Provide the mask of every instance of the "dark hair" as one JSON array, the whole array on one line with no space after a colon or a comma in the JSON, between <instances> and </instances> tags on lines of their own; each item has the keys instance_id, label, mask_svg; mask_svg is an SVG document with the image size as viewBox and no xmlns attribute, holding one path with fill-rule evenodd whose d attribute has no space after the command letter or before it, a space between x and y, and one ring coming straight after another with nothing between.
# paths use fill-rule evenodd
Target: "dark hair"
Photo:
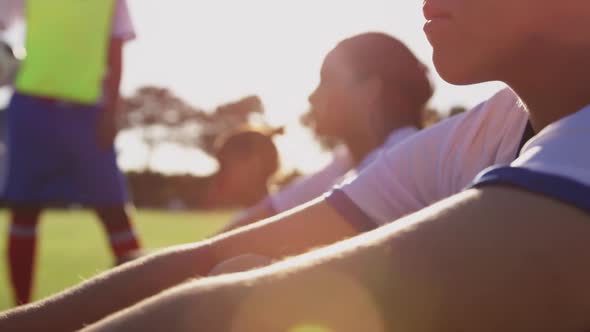
<instances>
[{"instance_id":1,"label":"dark hair","mask_svg":"<svg viewBox=\"0 0 590 332\"><path fill-rule=\"evenodd\" d=\"M283 128L257 128L250 126L243 126L237 128L226 134L220 136L215 143L215 154L219 162L222 169L227 162L233 162L242 158L245 159L254 157L258 158L262 161L260 170L264 176L271 176L277 171L280 165L278 151L272 139L275 136L283 133Z\"/></svg>"},{"instance_id":2,"label":"dark hair","mask_svg":"<svg viewBox=\"0 0 590 332\"><path fill-rule=\"evenodd\" d=\"M428 76L428 69L409 49L404 43L389 35L378 32L368 32L348 38L340 42L333 51L340 52L360 77L377 76L382 80L387 91L387 86L399 89L404 96L405 110L393 110L387 106L397 102L385 93L382 97L385 107L384 112L385 120L393 120L393 116L387 117L392 111L401 112L407 112L407 116L415 118L416 124L420 123L422 112L434 92Z\"/></svg>"}]
</instances>

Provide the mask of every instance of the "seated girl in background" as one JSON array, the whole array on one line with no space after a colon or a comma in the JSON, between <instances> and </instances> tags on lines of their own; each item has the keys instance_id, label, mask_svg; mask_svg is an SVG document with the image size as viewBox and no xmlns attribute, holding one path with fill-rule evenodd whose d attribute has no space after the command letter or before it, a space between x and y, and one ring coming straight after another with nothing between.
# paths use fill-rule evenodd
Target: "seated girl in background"
<instances>
[{"instance_id":1,"label":"seated girl in background","mask_svg":"<svg viewBox=\"0 0 590 332\"><path fill-rule=\"evenodd\" d=\"M230 208L250 206L269 194L268 188L270 182L280 166L279 154L272 137L283 133L283 128L258 127L251 125L244 125L220 136L215 143L215 156L219 164L219 169L212 177L202 207L211 208Z\"/></svg>"}]
</instances>

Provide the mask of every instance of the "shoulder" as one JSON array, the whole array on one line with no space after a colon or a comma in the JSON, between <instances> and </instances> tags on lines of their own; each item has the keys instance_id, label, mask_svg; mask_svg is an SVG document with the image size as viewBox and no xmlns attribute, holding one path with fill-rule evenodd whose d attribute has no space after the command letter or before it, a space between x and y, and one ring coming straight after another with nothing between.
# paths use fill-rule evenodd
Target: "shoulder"
<instances>
[{"instance_id":1,"label":"shoulder","mask_svg":"<svg viewBox=\"0 0 590 332\"><path fill-rule=\"evenodd\" d=\"M590 105L580 111L562 119L548 126L526 144L520 156L508 166L489 168L482 172L475 180L472 186L477 187L484 187L492 185L505 185L515 187L559 200L590 212L590 154L586 153L590 139L590 133L588 129L590 125Z\"/></svg>"},{"instance_id":2,"label":"shoulder","mask_svg":"<svg viewBox=\"0 0 590 332\"><path fill-rule=\"evenodd\" d=\"M472 110L460 115L456 125L456 131L462 133L481 134L481 130L485 130L485 132L495 132L497 137L497 131L512 130L514 124L523 125L528 119L528 114L521 102L514 92L510 88L505 88L497 93L487 100L474 107ZM519 136L523 132L518 132Z\"/></svg>"}]
</instances>

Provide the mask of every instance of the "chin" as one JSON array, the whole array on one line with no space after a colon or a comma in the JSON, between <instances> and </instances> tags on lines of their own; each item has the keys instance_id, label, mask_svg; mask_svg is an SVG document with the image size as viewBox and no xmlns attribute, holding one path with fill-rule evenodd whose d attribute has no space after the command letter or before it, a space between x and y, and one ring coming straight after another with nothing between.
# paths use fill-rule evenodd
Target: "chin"
<instances>
[{"instance_id":1,"label":"chin","mask_svg":"<svg viewBox=\"0 0 590 332\"><path fill-rule=\"evenodd\" d=\"M465 85L481 83L489 80L484 78L485 75L479 75L478 70L474 70L473 66L466 64L463 57L459 56L446 57L438 55L435 52L433 56L433 62L436 70L442 79L451 84L456 85Z\"/></svg>"}]
</instances>

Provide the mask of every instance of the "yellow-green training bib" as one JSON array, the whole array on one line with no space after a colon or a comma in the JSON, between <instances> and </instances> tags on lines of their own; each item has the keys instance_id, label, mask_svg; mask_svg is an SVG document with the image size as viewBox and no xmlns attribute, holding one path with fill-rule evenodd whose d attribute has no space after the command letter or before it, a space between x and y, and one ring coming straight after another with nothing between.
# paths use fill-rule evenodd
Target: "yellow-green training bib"
<instances>
[{"instance_id":1,"label":"yellow-green training bib","mask_svg":"<svg viewBox=\"0 0 590 332\"><path fill-rule=\"evenodd\" d=\"M87 104L95 104L101 96L103 80L107 70L107 59L115 0L26 0L27 31L26 42L27 54L16 80L16 90L25 94L48 97Z\"/></svg>"}]
</instances>

